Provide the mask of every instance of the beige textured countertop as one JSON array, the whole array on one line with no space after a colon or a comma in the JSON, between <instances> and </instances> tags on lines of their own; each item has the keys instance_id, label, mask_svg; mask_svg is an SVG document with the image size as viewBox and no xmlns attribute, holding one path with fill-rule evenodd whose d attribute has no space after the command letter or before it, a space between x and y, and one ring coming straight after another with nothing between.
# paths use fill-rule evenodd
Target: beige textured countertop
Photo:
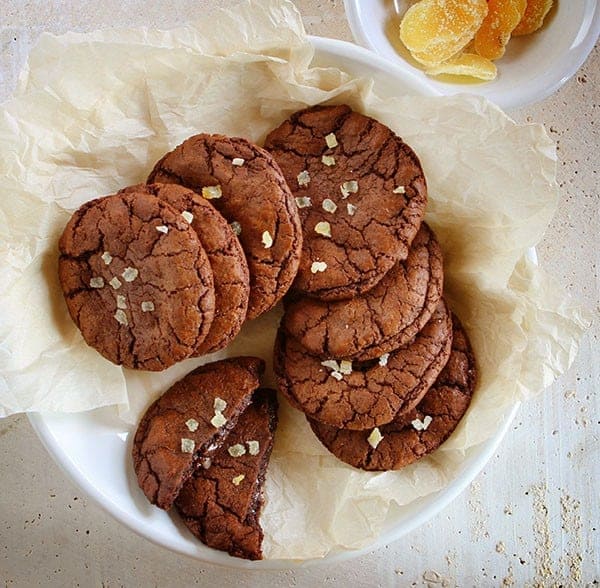
<instances>
[{"instance_id":1,"label":"beige textured countertop","mask_svg":"<svg viewBox=\"0 0 600 588\"><path fill-rule=\"evenodd\" d=\"M542 266L594 313L594 324L586 335L573 369L541 397L523 407L499 450L470 488L435 518L401 540L346 563L278 572L244 572L219 568L177 556L144 540L114 521L79 491L49 458L23 415L0 420L0 585L11 586L297 586L331 585L348 586L585 586L600 581L598 477L600 464L598 393L599 387L600 281L598 277L600 220L600 51L597 45L585 65L558 93L542 102L511 113L516 120L543 122L559 146L560 209L538 250ZM12 92L18 72L39 33L143 25L165 28L201 18L209 6L227 6L235 2L199 0L160 1L156 0L50 0L46 1L0 0L0 102ZM342 0L296 0L309 33L351 40Z\"/></svg>"}]
</instances>

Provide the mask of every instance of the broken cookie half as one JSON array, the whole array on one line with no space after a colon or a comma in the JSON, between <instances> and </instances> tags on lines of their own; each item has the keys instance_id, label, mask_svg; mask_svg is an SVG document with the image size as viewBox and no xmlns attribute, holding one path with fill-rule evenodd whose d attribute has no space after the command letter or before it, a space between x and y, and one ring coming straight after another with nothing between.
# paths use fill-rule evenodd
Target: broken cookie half
<instances>
[{"instance_id":1,"label":"broken cookie half","mask_svg":"<svg viewBox=\"0 0 600 588\"><path fill-rule=\"evenodd\" d=\"M248 559L260 559L262 536L259 519L262 502L262 488L277 422L277 404L275 392L266 390L257 391L260 375L264 370L264 361L251 357L239 357L219 361L199 367L179 381L151 405L141 420L134 439L132 453L134 467L140 487L150 502L168 511L175 503L189 528L205 544Z\"/></svg>"},{"instance_id":2,"label":"broken cookie half","mask_svg":"<svg viewBox=\"0 0 600 588\"><path fill-rule=\"evenodd\" d=\"M273 443L273 437L277 422L277 401L275 390L261 389L255 392L251 404L239 418L238 422L218 449L195 470L192 476L184 485L176 500L175 504L185 523L195 536L208 546L225 551L234 556L254 560L261 559L263 532L259 522L259 517L263 501L262 489Z\"/></svg>"}]
</instances>

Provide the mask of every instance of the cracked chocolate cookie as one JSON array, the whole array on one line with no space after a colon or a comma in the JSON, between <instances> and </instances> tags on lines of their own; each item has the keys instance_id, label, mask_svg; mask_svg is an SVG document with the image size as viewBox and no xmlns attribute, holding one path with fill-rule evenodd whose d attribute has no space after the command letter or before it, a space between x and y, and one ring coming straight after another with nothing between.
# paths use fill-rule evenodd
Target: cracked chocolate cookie
<instances>
[{"instance_id":1,"label":"cracked chocolate cookie","mask_svg":"<svg viewBox=\"0 0 600 588\"><path fill-rule=\"evenodd\" d=\"M210 264L195 232L176 210L152 195L141 193L110 195L88 202L75 212L65 228L59 242L59 278L70 315L80 330L86 342L110 361L130 368L159 371L191 355L199 346L208 333L214 314L214 287Z\"/></svg>"},{"instance_id":2,"label":"cracked chocolate cookie","mask_svg":"<svg viewBox=\"0 0 600 588\"><path fill-rule=\"evenodd\" d=\"M375 287L363 294L347 301L324 301L313 298L303 297L287 304L282 323L287 333L294 338L310 353L326 358L342 358L363 361L378 357L407 343L424 327L437 306L442 295L443 283L443 265L440 247L432 231L424 222L411 245L407 259L396 264Z\"/></svg>"},{"instance_id":3,"label":"cracked chocolate cookie","mask_svg":"<svg viewBox=\"0 0 600 588\"><path fill-rule=\"evenodd\" d=\"M298 112L267 136L264 146L275 156L296 199L303 228L303 247L299 270L293 288L308 295L326 300L338 300L351 298L372 288L396 262L407 257L409 247L419 228L427 202L426 182L419 160L411 148L388 128L374 119L352 111L347 105L334 106L317 106Z\"/></svg>"},{"instance_id":4,"label":"cracked chocolate cookie","mask_svg":"<svg viewBox=\"0 0 600 588\"><path fill-rule=\"evenodd\" d=\"M200 134L190 138L162 158L155 166L147 182L177 183L190 188L204 197L225 217L237 234L247 258L250 275L250 297L247 316L250 320L271 309L288 290L297 272L302 246L302 232L295 203L281 171L270 154L242 138Z\"/></svg>"},{"instance_id":5,"label":"cracked chocolate cookie","mask_svg":"<svg viewBox=\"0 0 600 588\"><path fill-rule=\"evenodd\" d=\"M140 422L134 438L132 450L133 463L139 486L150 502L165 510L172 506L183 485L193 472L194 467L218 447L222 440L236 424L240 415L251 402L253 392L259 387L259 375L264 371L264 363L261 359L250 357L239 357L219 361L204 365L191 372L175 384L149 407Z\"/></svg>"},{"instance_id":6,"label":"cracked chocolate cookie","mask_svg":"<svg viewBox=\"0 0 600 588\"><path fill-rule=\"evenodd\" d=\"M452 349L448 362L434 384L414 410L403 415L387 425L367 431L354 431L337 429L309 419L312 429L323 444L339 459L357 468L378 471L399 469L414 462L435 450L450 436L466 412L475 389L477 377L475 359L466 333L457 318L453 316L453 328Z\"/></svg>"},{"instance_id":7,"label":"cracked chocolate cookie","mask_svg":"<svg viewBox=\"0 0 600 588\"><path fill-rule=\"evenodd\" d=\"M361 429L371 429L391 421L399 414L405 413L413 409L435 380L447 361L450 353L452 329L451 318L443 299L429 321L410 343L373 361L356 363L346 360L323 360L310 354L295 340L286 336L280 327L275 345L274 366L279 388L286 396L293 406L303 411L309 417L337 428Z\"/></svg>"},{"instance_id":8,"label":"cracked chocolate cookie","mask_svg":"<svg viewBox=\"0 0 600 588\"><path fill-rule=\"evenodd\" d=\"M234 556L254 560L261 559L263 534L259 519L263 501L263 486L277 423L277 400L275 390L260 389L255 392L252 403L241 415L236 425L221 445L195 469L193 475L184 485L175 502L177 508L185 523L192 533L208 546L228 553Z\"/></svg>"},{"instance_id":9,"label":"cracked chocolate cookie","mask_svg":"<svg viewBox=\"0 0 600 588\"><path fill-rule=\"evenodd\" d=\"M140 192L151 194L166 202L178 211L195 231L206 253L212 269L215 295L215 308L214 317L209 331L205 338L194 351L193 356L211 353L223 348L234 338L241 328L246 316L249 293L249 277L246 259L238 239L225 219L208 201L189 189L175 184L141 184L120 191L125 193Z\"/></svg>"}]
</instances>

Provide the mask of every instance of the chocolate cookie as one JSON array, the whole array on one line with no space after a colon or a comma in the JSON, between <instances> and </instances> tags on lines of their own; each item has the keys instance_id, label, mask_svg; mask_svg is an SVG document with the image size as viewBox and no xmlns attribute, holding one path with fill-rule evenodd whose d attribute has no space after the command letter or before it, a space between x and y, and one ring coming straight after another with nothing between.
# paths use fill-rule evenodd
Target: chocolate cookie
<instances>
[{"instance_id":1,"label":"chocolate cookie","mask_svg":"<svg viewBox=\"0 0 600 588\"><path fill-rule=\"evenodd\" d=\"M194 356L211 353L223 348L231 341L240 330L246 315L249 293L249 279L247 262L239 241L228 223L208 201L189 189L175 184L155 184L145 185L141 184L121 191L127 193L132 192L142 192L153 195L166 202L179 212L195 231L208 257L213 273L215 296L215 310L213 322L206 337L195 350Z\"/></svg>"},{"instance_id":2,"label":"chocolate cookie","mask_svg":"<svg viewBox=\"0 0 600 588\"><path fill-rule=\"evenodd\" d=\"M240 415L251 402L252 394L259 386L259 376L264 370L264 363L261 359L250 357L238 357L207 364L196 369L175 384L149 407L139 424L134 438L132 452L133 462L139 485L150 502L166 510L171 507L185 481L190 477L196 463L217 447L220 441L235 425Z\"/></svg>"},{"instance_id":3,"label":"chocolate cookie","mask_svg":"<svg viewBox=\"0 0 600 588\"><path fill-rule=\"evenodd\" d=\"M419 228L427 202L426 182L418 158L409 146L384 125L371 118L352 111L347 105L334 106L317 106L298 112L267 136L265 146L274 156L281 168L298 204L304 239L301 262L293 288L309 295L326 300L338 300L351 298L372 288L396 262L407 257L409 247Z\"/></svg>"},{"instance_id":4,"label":"chocolate cookie","mask_svg":"<svg viewBox=\"0 0 600 588\"><path fill-rule=\"evenodd\" d=\"M152 195L137 192L104 197L86 203L73 214L60 239L59 277L70 314L87 343L112 362L132 368L159 371L187 357L197 349L209 331L214 316L214 290L211 266L195 232L176 210Z\"/></svg>"},{"instance_id":5,"label":"chocolate cookie","mask_svg":"<svg viewBox=\"0 0 600 588\"><path fill-rule=\"evenodd\" d=\"M370 429L389 422L398 415L411 410L419 401L434 381L446 363L450 352L452 327L451 318L445 303L441 301L431 319L410 343L374 361L355 364L349 361L323 360L309 354L298 342L279 331L275 346L274 365L279 387L293 405L312 418L337 428L360 429Z\"/></svg>"},{"instance_id":6,"label":"chocolate cookie","mask_svg":"<svg viewBox=\"0 0 600 588\"><path fill-rule=\"evenodd\" d=\"M247 257L250 274L250 297L247 316L252 319L272 308L289 288L297 272L302 246L302 233L296 207L289 189L279 168L270 154L244 139L202 134L192 137L163 157L155 166L147 182L177 183L192 189L210 201L234 228Z\"/></svg>"},{"instance_id":7,"label":"chocolate cookie","mask_svg":"<svg viewBox=\"0 0 600 588\"><path fill-rule=\"evenodd\" d=\"M439 447L452 433L465 413L471 401L477 379L475 359L467 336L458 319L453 315L453 341L451 354L447 364L435 383L426 394L415 410L396 419L392 423L370 431L355 431L336 429L315 421L310 421L312 429L323 444L339 459L355 467L367 470L386 470L399 469L416 461Z\"/></svg>"},{"instance_id":8,"label":"chocolate cookie","mask_svg":"<svg viewBox=\"0 0 600 588\"><path fill-rule=\"evenodd\" d=\"M194 535L210 547L224 551L234 556L254 560L263 558L261 548L263 533L259 520L263 499L263 485L277 423L277 400L275 390L259 389L254 395L252 403L239 418L235 427L229 434L222 445L206 458L184 485L176 500L175 504L185 523Z\"/></svg>"},{"instance_id":9,"label":"chocolate cookie","mask_svg":"<svg viewBox=\"0 0 600 588\"><path fill-rule=\"evenodd\" d=\"M424 327L437 306L442 295L443 281L443 267L441 250L432 231L423 223L412 244L407 259L396 264L375 287L365 293L350 300L329 302L307 297L303 297L286 305L283 325L287 333L298 341L310 353L327 358L335 357L364 361L378 357L407 343Z\"/></svg>"}]
</instances>

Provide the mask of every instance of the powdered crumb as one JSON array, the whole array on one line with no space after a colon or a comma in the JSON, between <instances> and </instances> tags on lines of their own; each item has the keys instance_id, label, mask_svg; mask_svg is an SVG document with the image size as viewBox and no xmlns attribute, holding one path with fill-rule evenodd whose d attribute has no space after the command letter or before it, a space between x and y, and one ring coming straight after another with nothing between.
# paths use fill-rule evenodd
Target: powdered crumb
<instances>
[{"instance_id":1,"label":"powdered crumb","mask_svg":"<svg viewBox=\"0 0 600 588\"><path fill-rule=\"evenodd\" d=\"M534 582L538 585L546 585L549 579L554 578L553 562L552 557L553 543L550 528L550 523L548 509L545 503L546 488L544 484L541 483L531 486L530 492L533 497L533 529L535 540L534 562L535 566L535 575Z\"/></svg>"},{"instance_id":2,"label":"powdered crumb","mask_svg":"<svg viewBox=\"0 0 600 588\"><path fill-rule=\"evenodd\" d=\"M506 587L510 587L515 585L514 577L513 573L514 571L512 565L509 565L506 577L503 578L502 582L502 586Z\"/></svg>"},{"instance_id":3,"label":"powdered crumb","mask_svg":"<svg viewBox=\"0 0 600 588\"><path fill-rule=\"evenodd\" d=\"M582 539L582 525L580 511L581 502L575 499L570 496L563 493L560 499L562 528L568 538L566 549L563 546L563 555L561 558L569 572L569 579L576 585L580 585L582 576L582 554L583 550Z\"/></svg>"},{"instance_id":4,"label":"powdered crumb","mask_svg":"<svg viewBox=\"0 0 600 588\"><path fill-rule=\"evenodd\" d=\"M426 570L422 575L424 585L428 588L436 588L440 587L447 588L456 588L456 582L453 578L447 577L433 570Z\"/></svg>"},{"instance_id":5,"label":"powdered crumb","mask_svg":"<svg viewBox=\"0 0 600 588\"><path fill-rule=\"evenodd\" d=\"M470 497L468 501L468 505L474 516L473 517L471 525L471 532L474 538L478 540L489 537L489 532L487 529L488 516L484 510L481 498L481 485L479 481L473 481L469 487L470 493Z\"/></svg>"}]
</instances>

